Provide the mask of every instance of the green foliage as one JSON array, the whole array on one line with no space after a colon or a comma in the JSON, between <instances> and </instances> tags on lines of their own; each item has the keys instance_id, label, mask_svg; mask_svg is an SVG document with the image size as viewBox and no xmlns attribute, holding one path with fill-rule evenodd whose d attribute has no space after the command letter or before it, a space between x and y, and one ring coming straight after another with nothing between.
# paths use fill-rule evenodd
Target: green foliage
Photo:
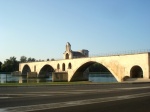
<instances>
[{"instance_id":1,"label":"green foliage","mask_svg":"<svg viewBox=\"0 0 150 112\"><path fill-rule=\"evenodd\" d=\"M6 61L4 61L4 63L1 68L1 71L4 72L9 72L18 71L19 69L19 63L16 59L15 57L10 57L10 59L6 59Z\"/></svg>"},{"instance_id":2,"label":"green foliage","mask_svg":"<svg viewBox=\"0 0 150 112\"><path fill-rule=\"evenodd\" d=\"M21 64L23 62L27 62L27 57L23 56L21 56L20 60Z\"/></svg>"},{"instance_id":3,"label":"green foliage","mask_svg":"<svg viewBox=\"0 0 150 112\"><path fill-rule=\"evenodd\" d=\"M37 60L34 58L30 58L32 57L28 58L25 56L21 56L20 61L18 61L17 62L16 57L12 56L14 57L10 57L10 59L6 59L6 61L4 61L4 65L1 61L0 64L0 72L9 72L18 71L19 69L19 62L23 63L24 62L34 62Z\"/></svg>"},{"instance_id":4,"label":"green foliage","mask_svg":"<svg viewBox=\"0 0 150 112\"><path fill-rule=\"evenodd\" d=\"M57 85L55 86L60 85L79 85L83 84L81 85L88 84L94 84L92 82L86 81L77 81L75 82L43 82L37 83L33 82L27 83L0 83L0 86L7 86L5 87L9 86L13 86L11 87L16 86L14 87L19 86L43 86L47 85L45 86L50 85Z\"/></svg>"},{"instance_id":5,"label":"green foliage","mask_svg":"<svg viewBox=\"0 0 150 112\"><path fill-rule=\"evenodd\" d=\"M0 60L0 73L2 70L2 62Z\"/></svg>"},{"instance_id":6,"label":"green foliage","mask_svg":"<svg viewBox=\"0 0 150 112\"><path fill-rule=\"evenodd\" d=\"M27 58L26 56L21 56L20 61L21 63L28 62L35 62L37 60L34 58L30 58L32 57Z\"/></svg>"},{"instance_id":7,"label":"green foliage","mask_svg":"<svg viewBox=\"0 0 150 112\"><path fill-rule=\"evenodd\" d=\"M52 57L51 61L55 61L54 57L53 59Z\"/></svg>"},{"instance_id":8,"label":"green foliage","mask_svg":"<svg viewBox=\"0 0 150 112\"><path fill-rule=\"evenodd\" d=\"M16 57L12 56L14 57L10 57L10 59L6 59L6 61L4 61L4 65L1 61L0 64L0 72L9 72L18 71L19 69L19 63L22 62L20 63L30 62L34 62L37 60L34 58L30 58L32 57L27 58L26 56L21 56L20 61L18 61L17 62Z\"/></svg>"},{"instance_id":9,"label":"green foliage","mask_svg":"<svg viewBox=\"0 0 150 112\"><path fill-rule=\"evenodd\" d=\"M32 57L28 58L27 62L35 62L35 58L30 58Z\"/></svg>"},{"instance_id":10,"label":"green foliage","mask_svg":"<svg viewBox=\"0 0 150 112\"><path fill-rule=\"evenodd\" d=\"M89 72L109 72L109 70L104 66L98 63L95 63L89 67Z\"/></svg>"}]
</instances>

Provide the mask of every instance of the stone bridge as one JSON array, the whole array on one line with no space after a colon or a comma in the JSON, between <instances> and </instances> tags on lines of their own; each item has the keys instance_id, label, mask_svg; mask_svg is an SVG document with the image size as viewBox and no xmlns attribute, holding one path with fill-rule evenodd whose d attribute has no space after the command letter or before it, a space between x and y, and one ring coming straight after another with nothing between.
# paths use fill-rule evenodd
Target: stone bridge
<instances>
[{"instance_id":1,"label":"stone bridge","mask_svg":"<svg viewBox=\"0 0 150 112\"><path fill-rule=\"evenodd\" d=\"M119 55L106 56L94 57L87 57L75 58L69 59L69 53L66 52L67 58L66 58L62 60L47 61L41 62L20 63L19 67L19 71L24 75L27 75L27 73L36 73L38 77L45 75L43 74L53 73L53 81L73 81L86 80L87 78L85 74L85 72L89 66L90 66L95 63L98 63L105 67L111 72L118 82L122 82L123 81L127 79L125 78L136 78L149 79L150 75L150 52L133 54ZM87 49L86 52L87 54Z\"/></svg>"}]
</instances>

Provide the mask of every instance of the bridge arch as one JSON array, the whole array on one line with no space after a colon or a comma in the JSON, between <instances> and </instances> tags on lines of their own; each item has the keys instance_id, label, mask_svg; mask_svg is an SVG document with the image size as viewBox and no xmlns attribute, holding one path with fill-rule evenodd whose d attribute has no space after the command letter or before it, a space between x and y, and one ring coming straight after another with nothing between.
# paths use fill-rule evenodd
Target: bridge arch
<instances>
[{"instance_id":1,"label":"bridge arch","mask_svg":"<svg viewBox=\"0 0 150 112\"><path fill-rule=\"evenodd\" d=\"M103 64L99 62L95 61L89 61L87 62L86 62L82 64L80 64L82 65L78 67L75 71L73 75L74 76L72 76L70 81L76 81L80 79L83 80L87 79L88 75L87 77L86 74L83 73L85 72L89 72L85 70L87 70L87 68L88 68L95 63L101 64L100 65L108 70L108 72L109 72L114 76L117 81L119 81L119 77L117 77L117 76L110 68Z\"/></svg>"},{"instance_id":2,"label":"bridge arch","mask_svg":"<svg viewBox=\"0 0 150 112\"><path fill-rule=\"evenodd\" d=\"M132 67L130 71L130 77L133 78L143 78L143 71L141 67L137 65L136 65Z\"/></svg>"},{"instance_id":3,"label":"bridge arch","mask_svg":"<svg viewBox=\"0 0 150 112\"><path fill-rule=\"evenodd\" d=\"M54 73L54 68L50 65L47 64L43 66L40 71L38 75L38 77L44 77L42 78L46 77L49 77L52 73L53 71Z\"/></svg>"},{"instance_id":4,"label":"bridge arch","mask_svg":"<svg viewBox=\"0 0 150 112\"><path fill-rule=\"evenodd\" d=\"M27 75L28 72L31 72L31 70L29 66L29 65L26 64L26 66L25 64L22 70L22 75Z\"/></svg>"}]
</instances>

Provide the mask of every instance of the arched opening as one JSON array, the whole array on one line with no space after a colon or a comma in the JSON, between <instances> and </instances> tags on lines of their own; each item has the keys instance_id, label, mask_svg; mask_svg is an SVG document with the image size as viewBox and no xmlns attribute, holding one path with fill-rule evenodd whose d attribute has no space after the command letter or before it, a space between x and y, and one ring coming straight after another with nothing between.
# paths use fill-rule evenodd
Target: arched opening
<instances>
[{"instance_id":1,"label":"arched opening","mask_svg":"<svg viewBox=\"0 0 150 112\"><path fill-rule=\"evenodd\" d=\"M59 70L60 69L60 65L58 63L57 65L57 69Z\"/></svg>"},{"instance_id":2,"label":"arched opening","mask_svg":"<svg viewBox=\"0 0 150 112\"><path fill-rule=\"evenodd\" d=\"M48 78L52 76L52 72L54 72L54 71L53 67L49 65L44 65L46 66L43 66L39 73L38 77L43 78Z\"/></svg>"},{"instance_id":3,"label":"arched opening","mask_svg":"<svg viewBox=\"0 0 150 112\"><path fill-rule=\"evenodd\" d=\"M130 77L133 78L143 78L143 71L141 67L139 66L133 66L130 71Z\"/></svg>"},{"instance_id":4,"label":"arched opening","mask_svg":"<svg viewBox=\"0 0 150 112\"><path fill-rule=\"evenodd\" d=\"M124 76L123 79L123 81L127 81L130 77L128 76Z\"/></svg>"},{"instance_id":5,"label":"arched opening","mask_svg":"<svg viewBox=\"0 0 150 112\"><path fill-rule=\"evenodd\" d=\"M72 69L72 66L70 62L68 65L68 69Z\"/></svg>"},{"instance_id":6,"label":"arched opening","mask_svg":"<svg viewBox=\"0 0 150 112\"><path fill-rule=\"evenodd\" d=\"M26 64L23 68L22 73L22 75L27 75L28 72L31 72L31 70L29 66L27 65Z\"/></svg>"},{"instance_id":7,"label":"arched opening","mask_svg":"<svg viewBox=\"0 0 150 112\"><path fill-rule=\"evenodd\" d=\"M63 62L62 67L62 71L65 71L65 64Z\"/></svg>"},{"instance_id":8,"label":"arched opening","mask_svg":"<svg viewBox=\"0 0 150 112\"><path fill-rule=\"evenodd\" d=\"M71 80L72 81L77 81L81 80L84 81L99 82L117 82L116 78L115 78L111 72L104 66L102 64L95 62L91 61L89 62L88 62L79 67L74 74Z\"/></svg>"},{"instance_id":9,"label":"arched opening","mask_svg":"<svg viewBox=\"0 0 150 112\"><path fill-rule=\"evenodd\" d=\"M65 59L69 59L69 54L67 52L66 57Z\"/></svg>"}]
</instances>

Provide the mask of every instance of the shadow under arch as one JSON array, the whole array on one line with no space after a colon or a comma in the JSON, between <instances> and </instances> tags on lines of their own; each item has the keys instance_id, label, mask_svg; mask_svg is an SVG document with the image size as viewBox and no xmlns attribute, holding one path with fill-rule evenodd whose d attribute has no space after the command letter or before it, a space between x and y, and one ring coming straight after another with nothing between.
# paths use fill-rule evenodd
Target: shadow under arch
<instances>
[{"instance_id":1,"label":"shadow under arch","mask_svg":"<svg viewBox=\"0 0 150 112\"><path fill-rule=\"evenodd\" d=\"M29 66L28 65L24 65L22 72L22 75L27 75L28 72L31 72L31 70Z\"/></svg>"},{"instance_id":2,"label":"shadow under arch","mask_svg":"<svg viewBox=\"0 0 150 112\"><path fill-rule=\"evenodd\" d=\"M136 65L132 67L130 71L130 77L133 78L143 78L143 71L141 67L137 65Z\"/></svg>"},{"instance_id":3,"label":"shadow under arch","mask_svg":"<svg viewBox=\"0 0 150 112\"><path fill-rule=\"evenodd\" d=\"M38 75L39 78L45 78L49 77L52 73L53 71L54 73L54 68L50 65L44 65L41 69Z\"/></svg>"},{"instance_id":4,"label":"shadow under arch","mask_svg":"<svg viewBox=\"0 0 150 112\"><path fill-rule=\"evenodd\" d=\"M117 80L115 81L119 81L117 77L113 72L113 71L108 68L104 65L98 62L94 61L88 61L90 62L83 63L75 72L72 77L70 81L87 81L89 76L87 75L87 71L89 74L88 68L92 65L96 63L100 64L101 67L106 68L104 69L108 71L105 72L110 72L108 73L112 74L112 76Z\"/></svg>"}]
</instances>

